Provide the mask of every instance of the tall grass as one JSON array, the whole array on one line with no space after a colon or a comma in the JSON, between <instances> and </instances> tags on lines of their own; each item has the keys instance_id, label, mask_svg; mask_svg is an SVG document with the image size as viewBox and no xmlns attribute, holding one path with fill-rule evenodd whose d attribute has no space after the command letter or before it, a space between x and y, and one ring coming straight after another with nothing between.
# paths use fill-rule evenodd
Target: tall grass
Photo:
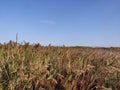
<instances>
[{"instance_id":1,"label":"tall grass","mask_svg":"<svg viewBox=\"0 0 120 90\"><path fill-rule=\"evenodd\" d=\"M4 44L0 44L0 90L120 90L120 48L99 48L79 47L64 47L66 46L60 47L55 47L50 45L45 47L40 45L41 44L29 45L29 43L19 44L19 45L14 42L10 41L9 43Z\"/></svg>"}]
</instances>

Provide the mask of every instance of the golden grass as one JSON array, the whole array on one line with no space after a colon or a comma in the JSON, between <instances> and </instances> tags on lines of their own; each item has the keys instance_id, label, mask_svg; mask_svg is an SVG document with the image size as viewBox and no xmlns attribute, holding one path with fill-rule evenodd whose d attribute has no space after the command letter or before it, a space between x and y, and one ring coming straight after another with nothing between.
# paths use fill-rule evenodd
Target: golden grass
<instances>
[{"instance_id":1,"label":"golden grass","mask_svg":"<svg viewBox=\"0 0 120 90\"><path fill-rule=\"evenodd\" d=\"M45 47L38 44L33 45L29 45L29 43L25 43L24 45L19 45L12 41L6 44L0 44L0 90L120 90L120 48L99 48L79 47L64 47L66 46L61 47L47 46Z\"/></svg>"}]
</instances>

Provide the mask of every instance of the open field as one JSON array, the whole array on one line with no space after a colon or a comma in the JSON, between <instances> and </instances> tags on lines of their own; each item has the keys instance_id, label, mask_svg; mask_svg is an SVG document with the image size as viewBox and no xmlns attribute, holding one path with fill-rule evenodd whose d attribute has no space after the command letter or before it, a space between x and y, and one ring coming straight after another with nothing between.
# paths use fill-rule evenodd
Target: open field
<instances>
[{"instance_id":1,"label":"open field","mask_svg":"<svg viewBox=\"0 0 120 90\"><path fill-rule=\"evenodd\" d=\"M66 46L61 47L47 46L45 47L38 44L34 45L29 45L29 43L25 43L24 45L18 45L14 42L10 42L6 44L0 44L0 90L120 90L120 48L100 48L80 47L64 47Z\"/></svg>"}]
</instances>

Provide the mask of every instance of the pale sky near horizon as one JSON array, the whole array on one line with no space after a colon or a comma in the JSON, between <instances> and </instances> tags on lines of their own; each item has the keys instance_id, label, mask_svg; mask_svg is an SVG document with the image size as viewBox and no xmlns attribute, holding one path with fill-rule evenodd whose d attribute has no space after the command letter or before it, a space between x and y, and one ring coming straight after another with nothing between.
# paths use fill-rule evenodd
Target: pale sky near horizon
<instances>
[{"instance_id":1,"label":"pale sky near horizon","mask_svg":"<svg viewBox=\"0 0 120 90\"><path fill-rule=\"evenodd\" d=\"M16 33L18 33L19 37L19 42L26 41L32 43L39 43L43 45L47 45L51 43L53 45L59 45L78 46L98 46L107 47L105 46L112 47L120 47L120 0L0 0L0 42L7 42L10 40L15 40Z\"/></svg>"}]
</instances>

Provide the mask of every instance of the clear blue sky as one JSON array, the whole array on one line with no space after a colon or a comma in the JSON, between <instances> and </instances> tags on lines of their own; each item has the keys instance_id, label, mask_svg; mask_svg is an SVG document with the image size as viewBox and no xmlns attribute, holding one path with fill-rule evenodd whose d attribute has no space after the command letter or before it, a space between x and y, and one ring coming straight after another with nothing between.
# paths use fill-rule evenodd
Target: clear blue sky
<instances>
[{"instance_id":1,"label":"clear blue sky","mask_svg":"<svg viewBox=\"0 0 120 90\"><path fill-rule=\"evenodd\" d=\"M120 0L0 0L0 42L7 42L10 40L15 40L15 36L17 32L19 35L19 42L25 41L33 43L40 43L43 45L47 45L50 43L53 45L66 45L73 46L77 45L84 46L109 46L120 47Z\"/></svg>"}]
</instances>

